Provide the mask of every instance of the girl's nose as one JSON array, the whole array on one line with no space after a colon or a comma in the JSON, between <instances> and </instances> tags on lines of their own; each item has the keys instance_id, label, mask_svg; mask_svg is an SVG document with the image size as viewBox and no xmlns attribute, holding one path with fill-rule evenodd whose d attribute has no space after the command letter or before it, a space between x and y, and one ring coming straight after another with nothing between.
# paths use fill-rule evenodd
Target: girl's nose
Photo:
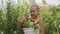
<instances>
[{"instance_id":1,"label":"girl's nose","mask_svg":"<svg viewBox=\"0 0 60 34\"><path fill-rule=\"evenodd\" d=\"M33 14L33 12L30 13Z\"/></svg>"},{"instance_id":2,"label":"girl's nose","mask_svg":"<svg viewBox=\"0 0 60 34\"><path fill-rule=\"evenodd\" d=\"M33 16L33 13L29 14L32 16Z\"/></svg>"}]
</instances>

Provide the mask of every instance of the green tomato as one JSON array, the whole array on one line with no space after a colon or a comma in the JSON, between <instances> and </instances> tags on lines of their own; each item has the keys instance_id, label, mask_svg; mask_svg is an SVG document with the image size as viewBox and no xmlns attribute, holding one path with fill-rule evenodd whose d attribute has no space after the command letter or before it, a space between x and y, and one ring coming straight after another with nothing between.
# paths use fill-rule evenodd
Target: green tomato
<instances>
[{"instance_id":1,"label":"green tomato","mask_svg":"<svg viewBox=\"0 0 60 34\"><path fill-rule=\"evenodd\" d=\"M35 26L37 31L41 30L40 29L40 27L37 23L36 26Z\"/></svg>"},{"instance_id":2,"label":"green tomato","mask_svg":"<svg viewBox=\"0 0 60 34\"><path fill-rule=\"evenodd\" d=\"M32 22L30 22L29 26L32 27L34 26L34 23Z\"/></svg>"}]
</instances>

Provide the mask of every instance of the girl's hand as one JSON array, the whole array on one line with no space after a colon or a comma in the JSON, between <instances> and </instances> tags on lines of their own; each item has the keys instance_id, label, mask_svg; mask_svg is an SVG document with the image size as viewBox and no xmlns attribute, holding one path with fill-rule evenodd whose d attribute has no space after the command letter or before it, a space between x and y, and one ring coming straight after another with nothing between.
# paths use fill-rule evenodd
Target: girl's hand
<instances>
[{"instance_id":1,"label":"girl's hand","mask_svg":"<svg viewBox=\"0 0 60 34\"><path fill-rule=\"evenodd\" d=\"M20 19L20 23L24 23L22 22L24 21L22 17Z\"/></svg>"},{"instance_id":2,"label":"girl's hand","mask_svg":"<svg viewBox=\"0 0 60 34\"><path fill-rule=\"evenodd\" d=\"M35 19L31 19L32 23L33 22L37 21Z\"/></svg>"}]
</instances>

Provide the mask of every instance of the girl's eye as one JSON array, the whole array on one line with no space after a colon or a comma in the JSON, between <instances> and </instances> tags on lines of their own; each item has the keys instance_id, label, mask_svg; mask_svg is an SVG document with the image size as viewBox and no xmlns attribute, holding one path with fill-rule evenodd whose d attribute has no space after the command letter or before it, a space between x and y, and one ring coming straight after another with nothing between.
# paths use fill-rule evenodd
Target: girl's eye
<instances>
[{"instance_id":1,"label":"girl's eye","mask_svg":"<svg viewBox=\"0 0 60 34\"><path fill-rule=\"evenodd\" d=\"M34 10L33 12L35 12Z\"/></svg>"},{"instance_id":2,"label":"girl's eye","mask_svg":"<svg viewBox=\"0 0 60 34\"><path fill-rule=\"evenodd\" d=\"M30 11L30 13L36 12L34 11Z\"/></svg>"}]
</instances>

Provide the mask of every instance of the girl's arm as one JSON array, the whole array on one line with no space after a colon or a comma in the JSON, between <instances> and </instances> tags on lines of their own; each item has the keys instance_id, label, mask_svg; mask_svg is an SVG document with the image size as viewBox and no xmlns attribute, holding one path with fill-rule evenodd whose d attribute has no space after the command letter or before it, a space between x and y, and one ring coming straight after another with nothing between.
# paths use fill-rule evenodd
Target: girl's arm
<instances>
[{"instance_id":1,"label":"girl's arm","mask_svg":"<svg viewBox=\"0 0 60 34\"><path fill-rule=\"evenodd\" d=\"M19 24L21 32L24 34L23 29L23 20L24 22L23 18L21 18Z\"/></svg>"},{"instance_id":2,"label":"girl's arm","mask_svg":"<svg viewBox=\"0 0 60 34\"><path fill-rule=\"evenodd\" d=\"M45 34L44 31L44 25L42 17L39 22L40 28L40 33L38 34Z\"/></svg>"}]
</instances>

